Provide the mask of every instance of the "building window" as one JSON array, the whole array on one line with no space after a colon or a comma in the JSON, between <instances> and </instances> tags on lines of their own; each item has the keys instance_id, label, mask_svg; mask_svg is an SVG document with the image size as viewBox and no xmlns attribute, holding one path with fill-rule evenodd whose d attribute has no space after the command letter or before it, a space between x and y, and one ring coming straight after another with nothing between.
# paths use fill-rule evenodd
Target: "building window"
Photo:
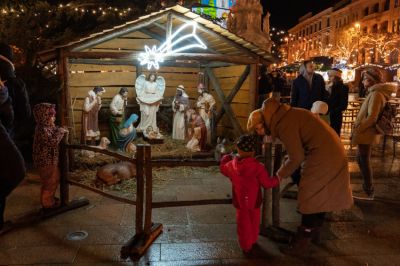
<instances>
[{"instance_id":1,"label":"building window","mask_svg":"<svg viewBox=\"0 0 400 266\"><path fill-rule=\"evenodd\" d=\"M388 21L384 21L381 25L381 32L383 33L387 33L388 31Z\"/></svg>"},{"instance_id":2,"label":"building window","mask_svg":"<svg viewBox=\"0 0 400 266\"><path fill-rule=\"evenodd\" d=\"M365 8L363 14L364 12L364 17L369 15L369 8L367 7Z\"/></svg>"},{"instance_id":3,"label":"building window","mask_svg":"<svg viewBox=\"0 0 400 266\"><path fill-rule=\"evenodd\" d=\"M384 7L384 11L386 11L390 9L390 0L386 0L385 3Z\"/></svg>"},{"instance_id":4,"label":"building window","mask_svg":"<svg viewBox=\"0 0 400 266\"><path fill-rule=\"evenodd\" d=\"M319 30L323 29L322 28L322 21L320 21L319 24Z\"/></svg>"},{"instance_id":5,"label":"building window","mask_svg":"<svg viewBox=\"0 0 400 266\"><path fill-rule=\"evenodd\" d=\"M379 3L376 3L373 7L373 12L371 13L378 13L379 11Z\"/></svg>"},{"instance_id":6,"label":"building window","mask_svg":"<svg viewBox=\"0 0 400 266\"><path fill-rule=\"evenodd\" d=\"M368 27L364 27L363 29L363 33L366 34L368 33Z\"/></svg>"},{"instance_id":7,"label":"building window","mask_svg":"<svg viewBox=\"0 0 400 266\"><path fill-rule=\"evenodd\" d=\"M378 25L376 24L374 24L372 28L372 33L377 33L378 31Z\"/></svg>"},{"instance_id":8,"label":"building window","mask_svg":"<svg viewBox=\"0 0 400 266\"><path fill-rule=\"evenodd\" d=\"M395 8L399 7L399 3L400 1L398 0L394 0L394 6Z\"/></svg>"},{"instance_id":9,"label":"building window","mask_svg":"<svg viewBox=\"0 0 400 266\"><path fill-rule=\"evenodd\" d=\"M330 27L330 18L327 18L327 27Z\"/></svg>"}]
</instances>

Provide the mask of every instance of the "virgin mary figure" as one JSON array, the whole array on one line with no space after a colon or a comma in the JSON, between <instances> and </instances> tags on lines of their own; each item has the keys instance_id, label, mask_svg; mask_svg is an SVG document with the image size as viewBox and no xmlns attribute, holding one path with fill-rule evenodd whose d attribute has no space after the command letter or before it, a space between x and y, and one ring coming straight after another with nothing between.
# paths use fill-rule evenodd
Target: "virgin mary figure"
<instances>
[{"instance_id":1,"label":"virgin mary figure","mask_svg":"<svg viewBox=\"0 0 400 266\"><path fill-rule=\"evenodd\" d=\"M164 77L158 76L154 73L150 73L147 78L144 74L140 75L136 80L135 86L137 97L137 101L140 106L141 117L140 118L140 123L137 128L138 131L144 132L148 127L152 127L154 131L159 131L157 126L156 115L159 109L160 104L163 99L165 88L165 82Z\"/></svg>"}]
</instances>

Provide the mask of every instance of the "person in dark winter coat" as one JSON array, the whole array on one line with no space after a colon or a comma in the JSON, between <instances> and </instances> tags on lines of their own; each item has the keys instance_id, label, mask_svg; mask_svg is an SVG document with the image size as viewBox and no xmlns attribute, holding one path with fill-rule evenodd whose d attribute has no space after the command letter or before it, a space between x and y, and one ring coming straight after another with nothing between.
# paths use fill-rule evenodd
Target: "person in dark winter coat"
<instances>
[{"instance_id":1,"label":"person in dark winter coat","mask_svg":"<svg viewBox=\"0 0 400 266\"><path fill-rule=\"evenodd\" d=\"M343 116L343 112L347 109L348 101L348 96L349 90L348 86L343 83L341 76L342 72L338 69L334 68L328 72L330 82L327 87L327 90L329 94L328 102L329 108L330 125L334 129L336 133L340 136L342 125Z\"/></svg>"},{"instance_id":2,"label":"person in dark winter coat","mask_svg":"<svg viewBox=\"0 0 400 266\"><path fill-rule=\"evenodd\" d=\"M31 116L31 109L25 83L21 79L16 76L15 72L15 68L13 62L13 55L12 48L8 45L0 42L0 75L3 80L5 80L5 85L7 86L9 95L11 99L15 116L14 122L10 133L13 139L18 142L18 141L26 131L26 122Z\"/></svg>"},{"instance_id":3,"label":"person in dark winter coat","mask_svg":"<svg viewBox=\"0 0 400 266\"><path fill-rule=\"evenodd\" d=\"M25 175L25 165L22 156L14 143L10 137L7 128L10 129L13 122L14 114L10 98L8 94L8 89L1 80L0 83L0 167L1 171L0 180L0 231L4 225L4 212L6 203L6 199L8 196L23 179Z\"/></svg>"},{"instance_id":4,"label":"person in dark winter coat","mask_svg":"<svg viewBox=\"0 0 400 266\"><path fill-rule=\"evenodd\" d=\"M327 102L327 93L325 89L325 84L324 80L322 76L314 72L314 63L311 61L304 61L300 68L300 75L294 80L292 85L291 100L291 106L306 109L311 110L312 106L315 101L322 101Z\"/></svg>"},{"instance_id":5,"label":"person in dark winter coat","mask_svg":"<svg viewBox=\"0 0 400 266\"><path fill-rule=\"evenodd\" d=\"M258 107L261 107L262 104L267 97L272 91L273 90L272 85L272 76L271 74L267 72L267 68L264 66L262 66L261 69L261 75L259 79L258 86Z\"/></svg>"}]
</instances>

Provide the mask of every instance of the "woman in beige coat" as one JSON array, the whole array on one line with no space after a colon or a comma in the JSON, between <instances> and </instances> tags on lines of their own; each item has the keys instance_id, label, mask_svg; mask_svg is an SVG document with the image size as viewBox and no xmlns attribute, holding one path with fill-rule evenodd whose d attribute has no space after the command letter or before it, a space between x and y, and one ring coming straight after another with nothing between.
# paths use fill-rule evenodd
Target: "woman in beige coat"
<instances>
[{"instance_id":1,"label":"woman in beige coat","mask_svg":"<svg viewBox=\"0 0 400 266\"><path fill-rule=\"evenodd\" d=\"M382 77L379 71L375 69L367 69L362 74L362 82L367 92L367 96L362 105L354 125L353 133L351 139L353 144L357 145L358 148L357 159L364 181L363 187L364 193L357 193L354 197L358 199L369 200L374 200L373 176L370 161L372 145L379 143L380 135L376 128L376 124L380 114L383 110L386 103L389 99L392 93L396 92L396 87L390 84L382 83Z\"/></svg>"},{"instance_id":2,"label":"woman in beige coat","mask_svg":"<svg viewBox=\"0 0 400 266\"><path fill-rule=\"evenodd\" d=\"M302 216L302 223L294 240L289 248L282 250L285 254L300 255L307 251L311 240L318 236L319 230L323 223L326 212L332 212L350 208L353 205L347 159L344 148L337 134L324 122L314 116L310 111L283 105L273 99L269 99L264 102L262 109L256 110L250 115L248 123L248 130L252 131L262 123L266 132L270 132L272 138L278 138L284 145L287 151L288 157L276 174L281 178L287 178L301 165L301 177L299 185L298 202L298 208Z\"/></svg>"}]
</instances>

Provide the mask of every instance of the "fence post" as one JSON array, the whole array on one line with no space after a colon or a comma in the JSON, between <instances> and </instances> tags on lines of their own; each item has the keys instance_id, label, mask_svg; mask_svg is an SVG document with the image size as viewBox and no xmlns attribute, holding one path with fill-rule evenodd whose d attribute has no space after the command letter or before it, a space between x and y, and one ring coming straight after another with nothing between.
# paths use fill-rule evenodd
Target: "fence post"
<instances>
[{"instance_id":1,"label":"fence post","mask_svg":"<svg viewBox=\"0 0 400 266\"><path fill-rule=\"evenodd\" d=\"M280 186L278 185L272 189L272 222L273 226L279 227L280 223ZM274 176L275 176L281 165L282 159L282 146L281 144L277 144L275 145L274 154L274 164L273 168Z\"/></svg>"},{"instance_id":2,"label":"fence post","mask_svg":"<svg viewBox=\"0 0 400 266\"><path fill-rule=\"evenodd\" d=\"M136 174L137 183L136 204L136 215L135 219L136 231L136 235L139 235L143 233L143 210L144 188L144 145L138 143L137 147L136 160L137 160L136 169L137 173Z\"/></svg>"},{"instance_id":3,"label":"fence post","mask_svg":"<svg viewBox=\"0 0 400 266\"><path fill-rule=\"evenodd\" d=\"M272 219L271 221L272 213L271 203L272 201L272 193L270 189L263 189L263 193L264 195L263 200L262 211L262 215L261 228L265 228L272 224ZM264 163L265 167L269 174L270 172L271 174L272 166L272 143L267 143L263 144L263 149Z\"/></svg>"},{"instance_id":4,"label":"fence post","mask_svg":"<svg viewBox=\"0 0 400 266\"><path fill-rule=\"evenodd\" d=\"M151 234L152 220L152 174L151 153L151 146L149 145L145 145L144 149L145 167L146 184L145 191L146 189L145 204L145 213L144 228L144 232L146 236L146 238Z\"/></svg>"}]
</instances>

